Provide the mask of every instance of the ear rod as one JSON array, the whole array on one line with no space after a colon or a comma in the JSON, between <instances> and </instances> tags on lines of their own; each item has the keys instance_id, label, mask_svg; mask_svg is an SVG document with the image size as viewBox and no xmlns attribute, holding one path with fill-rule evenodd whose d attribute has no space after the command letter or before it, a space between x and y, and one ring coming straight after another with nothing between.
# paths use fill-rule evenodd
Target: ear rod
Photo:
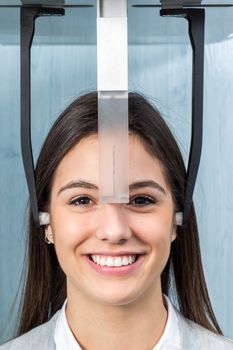
<instances>
[{"instance_id":1,"label":"ear rod","mask_svg":"<svg viewBox=\"0 0 233 350\"><path fill-rule=\"evenodd\" d=\"M193 52L193 62L192 85L192 131L191 142L186 179L186 185L185 198L183 208L183 226L187 225L192 205L192 198L199 166L201 156L203 131L203 96L204 74L204 40L205 18L205 9L182 9L169 9L160 11L160 16L175 16L184 18L188 20L189 28L189 35Z\"/></svg>"},{"instance_id":2,"label":"ear rod","mask_svg":"<svg viewBox=\"0 0 233 350\"><path fill-rule=\"evenodd\" d=\"M21 147L23 163L28 187L32 213L35 225L38 229L40 227L39 218L39 214L35 180L34 165L31 141L31 61L30 63L31 55L31 49L35 28L35 19L38 17L48 15L64 15L64 9L60 8L50 8L23 6L22 5L20 15L20 32L21 48L20 55L21 77L21 97L20 95L21 103Z\"/></svg>"}]
</instances>

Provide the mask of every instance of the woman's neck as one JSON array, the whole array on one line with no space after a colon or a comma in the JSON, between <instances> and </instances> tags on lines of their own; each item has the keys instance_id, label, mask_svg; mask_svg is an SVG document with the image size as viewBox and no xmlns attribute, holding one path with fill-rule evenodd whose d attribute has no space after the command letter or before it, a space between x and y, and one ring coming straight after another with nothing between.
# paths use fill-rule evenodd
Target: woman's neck
<instances>
[{"instance_id":1,"label":"woman's neck","mask_svg":"<svg viewBox=\"0 0 233 350\"><path fill-rule=\"evenodd\" d=\"M99 304L78 294L77 291L68 288L67 298L68 300L66 314L69 325L76 339L84 350L131 350L151 350L156 345L163 334L167 319L167 311L164 305L161 288L147 296L143 295L141 299L126 305L116 306L112 306Z\"/></svg>"}]
</instances>

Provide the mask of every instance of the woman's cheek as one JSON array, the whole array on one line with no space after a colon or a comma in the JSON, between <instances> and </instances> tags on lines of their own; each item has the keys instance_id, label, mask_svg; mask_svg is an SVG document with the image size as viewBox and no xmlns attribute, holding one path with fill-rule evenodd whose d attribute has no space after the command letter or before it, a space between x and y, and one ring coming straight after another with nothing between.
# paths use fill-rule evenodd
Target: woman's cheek
<instances>
[{"instance_id":1,"label":"woman's cheek","mask_svg":"<svg viewBox=\"0 0 233 350\"><path fill-rule=\"evenodd\" d=\"M88 232L87 225L82 222L84 221L65 217L67 218L57 217L59 218L54 218L54 222L57 224L53 226L53 230L55 238L55 244L59 253L64 250L69 249L75 250L88 236Z\"/></svg>"}]
</instances>

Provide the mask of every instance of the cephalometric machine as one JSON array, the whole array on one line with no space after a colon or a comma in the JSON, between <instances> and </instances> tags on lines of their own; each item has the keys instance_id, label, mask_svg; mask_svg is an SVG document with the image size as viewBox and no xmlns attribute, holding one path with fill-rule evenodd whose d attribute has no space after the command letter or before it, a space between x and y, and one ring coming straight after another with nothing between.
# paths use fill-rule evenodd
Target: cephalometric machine
<instances>
[{"instance_id":1,"label":"cephalometric machine","mask_svg":"<svg viewBox=\"0 0 233 350\"><path fill-rule=\"evenodd\" d=\"M128 166L128 25L127 21L128 0L96 0L97 47L97 74L98 108L99 162L100 186L100 202L105 203L128 203L129 199ZM204 48L205 11L201 5L201 0L160 0L161 5L160 15L164 17L176 16L188 20L188 31L193 53L192 96L192 127L190 151L187 171L185 201L183 207L183 211L177 214L176 221L178 225L186 225L191 206L193 193L200 160L202 145L203 105ZM66 1L58 0L22 0L20 25L21 29L21 145L23 161L29 192L32 212L35 223L37 227L50 221L47 213L40 213L38 208L34 174L34 165L31 141L31 91L30 87L31 75L31 67L30 63L31 47L35 30L35 19L41 16L65 16ZM159 5L147 4L136 4L135 7L153 7ZM94 6L87 4L78 6L83 7Z\"/></svg>"}]
</instances>

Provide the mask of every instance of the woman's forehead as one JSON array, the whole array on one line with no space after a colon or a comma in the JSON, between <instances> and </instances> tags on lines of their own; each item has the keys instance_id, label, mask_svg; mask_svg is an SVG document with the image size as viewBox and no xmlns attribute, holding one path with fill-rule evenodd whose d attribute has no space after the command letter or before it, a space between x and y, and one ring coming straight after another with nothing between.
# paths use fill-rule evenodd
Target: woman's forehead
<instances>
[{"instance_id":1,"label":"woman's forehead","mask_svg":"<svg viewBox=\"0 0 233 350\"><path fill-rule=\"evenodd\" d=\"M98 185L99 183L99 144L97 135L91 135L83 139L66 154L59 164L54 175L53 187L62 186L67 182L79 179ZM164 176L162 167L160 162L147 151L143 143L137 135L129 135L129 184L148 179L153 179L160 183L164 187L166 187L166 181Z\"/></svg>"}]
</instances>

